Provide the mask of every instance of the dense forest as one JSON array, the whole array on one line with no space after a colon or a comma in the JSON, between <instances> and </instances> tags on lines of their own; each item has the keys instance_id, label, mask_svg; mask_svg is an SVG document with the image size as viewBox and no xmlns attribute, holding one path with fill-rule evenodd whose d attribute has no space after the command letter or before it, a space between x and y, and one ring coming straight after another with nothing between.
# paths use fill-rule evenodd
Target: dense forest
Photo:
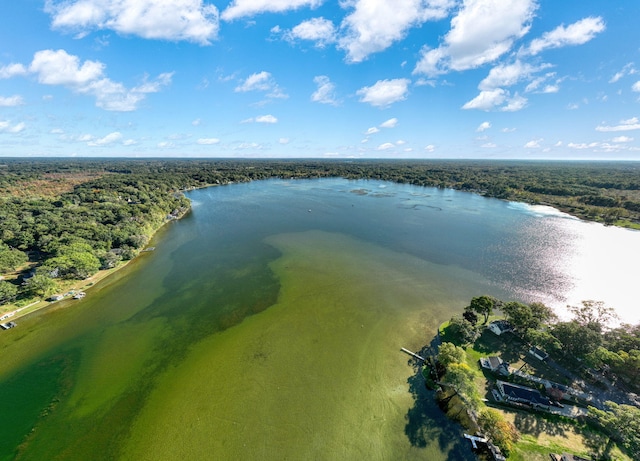
<instances>
[{"instance_id":1,"label":"dense forest","mask_svg":"<svg viewBox=\"0 0 640 461\"><path fill-rule=\"evenodd\" d=\"M640 228L640 162L566 162L403 160L271 160L189 159L5 159L0 160L0 277L0 305L22 298L45 297L56 291L58 280L86 278L100 269L107 269L133 257L146 246L151 236L166 221L179 217L191 207L183 192L193 188L273 178L304 178L343 177L349 179L372 179L470 191L490 197L530 203L551 205L576 216L613 225ZM16 274L15 270L29 268L28 273Z\"/></svg>"}]
</instances>

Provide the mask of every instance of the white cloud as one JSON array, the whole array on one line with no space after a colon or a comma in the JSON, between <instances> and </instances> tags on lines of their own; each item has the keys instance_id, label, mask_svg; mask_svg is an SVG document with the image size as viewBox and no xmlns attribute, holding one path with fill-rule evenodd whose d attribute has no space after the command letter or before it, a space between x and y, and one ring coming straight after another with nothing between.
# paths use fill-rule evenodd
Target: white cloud
<instances>
[{"instance_id":1,"label":"white cloud","mask_svg":"<svg viewBox=\"0 0 640 461\"><path fill-rule=\"evenodd\" d=\"M476 131L479 132L483 132L488 129L491 128L491 123L487 121L483 122L477 127Z\"/></svg>"},{"instance_id":2,"label":"white cloud","mask_svg":"<svg viewBox=\"0 0 640 461\"><path fill-rule=\"evenodd\" d=\"M0 121L0 133L10 133L14 134L22 132L26 127L26 124L23 122L18 123L14 125L12 125L10 121Z\"/></svg>"},{"instance_id":3,"label":"white cloud","mask_svg":"<svg viewBox=\"0 0 640 461\"><path fill-rule=\"evenodd\" d=\"M605 30L605 24L601 17L588 17L574 23L566 27L561 25L552 31L544 33L541 38L535 39L532 41L528 49L528 53L535 55L547 49L556 48L573 45L581 45L593 39L595 35Z\"/></svg>"},{"instance_id":4,"label":"white cloud","mask_svg":"<svg viewBox=\"0 0 640 461\"><path fill-rule=\"evenodd\" d=\"M158 143L157 142L157 147L163 149L169 149L175 147L175 145L173 142L167 141L162 141Z\"/></svg>"},{"instance_id":5,"label":"white cloud","mask_svg":"<svg viewBox=\"0 0 640 461\"><path fill-rule=\"evenodd\" d=\"M612 140L612 142L617 143L624 143L631 142L635 139L634 138L625 136L617 136L619 137L614 137Z\"/></svg>"},{"instance_id":6,"label":"white cloud","mask_svg":"<svg viewBox=\"0 0 640 461\"><path fill-rule=\"evenodd\" d=\"M314 83L316 83L317 87L316 91L312 94L311 99L312 101L325 104L336 105L338 104L335 94L335 86L330 80L327 76L316 76L314 79Z\"/></svg>"},{"instance_id":7,"label":"white cloud","mask_svg":"<svg viewBox=\"0 0 640 461\"><path fill-rule=\"evenodd\" d=\"M632 91L636 92L640 92L640 81L636 81L632 86Z\"/></svg>"},{"instance_id":8,"label":"white cloud","mask_svg":"<svg viewBox=\"0 0 640 461\"><path fill-rule=\"evenodd\" d=\"M261 123L274 124L278 122L278 119L274 116L270 114L266 115L264 115L256 117L255 120L256 123Z\"/></svg>"},{"instance_id":9,"label":"white cloud","mask_svg":"<svg viewBox=\"0 0 640 461\"><path fill-rule=\"evenodd\" d=\"M7 79L15 76L26 75L28 72L26 68L22 64L14 63L15 64L10 64L6 66L0 67L0 79Z\"/></svg>"},{"instance_id":10,"label":"white cloud","mask_svg":"<svg viewBox=\"0 0 640 461\"><path fill-rule=\"evenodd\" d=\"M508 93L506 90L500 88L493 90L487 90L481 91L479 95L472 100L466 103L461 107L464 109L476 109L488 111L504 103L507 97Z\"/></svg>"},{"instance_id":11,"label":"white cloud","mask_svg":"<svg viewBox=\"0 0 640 461\"><path fill-rule=\"evenodd\" d=\"M322 17L310 19L299 24L289 31L284 33L284 37L288 40L292 41L299 40L305 40L314 41L318 47L323 47L331 43L336 41L336 30L333 22Z\"/></svg>"},{"instance_id":12,"label":"white cloud","mask_svg":"<svg viewBox=\"0 0 640 461\"><path fill-rule=\"evenodd\" d=\"M199 118L195 119L190 123L194 126L200 126L202 124L202 120Z\"/></svg>"},{"instance_id":13,"label":"white cloud","mask_svg":"<svg viewBox=\"0 0 640 461\"><path fill-rule=\"evenodd\" d=\"M434 152L435 150L435 145L430 144L430 145L425 146L424 150L427 152Z\"/></svg>"},{"instance_id":14,"label":"white cloud","mask_svg":"<svg viewBox=\"0 0 640 461\"><path fill-rule=\"evenodd\" d=\"M89 146L98 147L109 145L114 143L122 139L122 134L119 132L113 132L108 134L102 138L100 138L94 141L90 141L87 143Z\"/></svg>"},{"instance_id":15,"label":"white cloud","mask_svg":"<svg viewBox=\"0 0 640 461\"><path fill-rule=\"evenodd\" d=\"M126 139L128 140L124 140L122 143L123 146L127 146L136 145L137 143L138 142L133 139Z\"/></svg>"},{"instance_id":16,"label":"white cloud","mask_svg":"<svg viewBox=\"0 0 640 461\"><path fill-rule=\"evenodd\" d=\"M290 139L288 138L280 138L278 142L279 142L279 144L285 145L290 143Z\"/></svg>"},{"instance_id":17,"label":"white cloud","mask_svg":"<svg viewBox=\"0 0 640 461\"><path fill-rule=\"evenodd\" d=\"M409 79L393 79L391 80L380 80L370 87L364 87L357 91L357 95L361 96L360 102L365 102L377 107L387 107L396 102L406 99L408 91Z\"/></svg>"},{"instance_id":18,"label":"white cloud","mask_svg":"<svg viewBox=\"0 0 640 461\"><path fill-rule=\"evenodd\" d=\"M5 97L0 96L0 107L12 107L24 104L24 101L22 97L18 95L13 95L15 96Z\"/></svg>"},{"instance_id":19,"label":"white cloud","mask_svg":"<svg viewBox=\"0 0 640 461\"><path fill-rule=\"evenodd\" d=\"M533 140L527 142L524 146L526 148L541 148L540 143L544 140L541 138Z\"/></svg>"},{"instance_id":20,"label":"white cloud","mask_svg":"<svg viewBox=\"0 0 640 461\"><path fill-rule=\"evenodd\" d=\"M596 131L603 132L631 131L640 129L640 121L637 117L633 117L633 118L625 120L620 121L619 124L614 126L600 125L596 127Z\"/></svg>"},{"instance_id":21,"label":"white cloud","mask_svg":"<svg viewBox=\"0 0 640 461\"><path fill-rule=\"evenodd\" d=\"M510 50L515 40L521 38L528 32L537 4L535 0L465 0L457 15L451 21L451 28L444 38L444 43L437 49L423 48L421 58L413 72L430 76L446 73L452 70L464 70L471 69L496 60Z\"/></svg>"},{"instance_id":22,"label":"white cloud","mask_svg":"<svg viewBox=\"0 0 640 461\"><path fill-rule=\"evenodd\" d=\"M609 83L614 83L618 81L627 75L632 75L636 73L638 73L637 72L633 66L633 63L628 63L618 72L609 80Z\"/></svg>"},{"instance_id":23,"label":"white cloud","mask_svg":"<svg viewBox=\"0 0 640 461\"><path fill-rule=\"evenodd\" d=\"M200 138L197 140L197 144L204 145L211 145L218 144L220 141L220 139L216 138Z\"/></svg>"},{"instance_id":24,"label":"white cloud","mask_svg":"<svg viewBox=\"0 0 640 461\"><path fill-rule=\"evenodd\" d=\"M141 85L128 89L121 83L115 82L104 76L105 65L101 62L88 60L81 64L79 57L69 54L64 50L43 50L35 53L28 70L35 74L40 84L55 85L62 85L78 93L93 95L96 99L96 106L111 111L132 111L137 109L139 103L146 98L146 94L158 92L165 86L171 83L172 73L162 73L154 80L150 81L146 77Z\"/></svg>"},{"instance_id":25,"label":"white cloud","mask_svg":"<svg viewBox=\"0 0 640 461\"><path fill-rule=\"evenodd\" d=\"M252 74L239 85L235 88L235 92L240 92L259 91L268 92L267 97L274 98L285 98L288 96L283 93L269 72L261 71L262 72Z\"/></svg>"},{"instance_id":26,"label":"white cloud","mask_svg":"<svg viewBox=\"0 0 640 461\"><path fill-rule=\"evenodd\" d=\"M235 0L222 12L221 17L223 20L230 21L247 16L252 16L266 12L277 13L304 7L314 8L322 4L323 0Z\"/></svg>"},{"instance_id":27,"label":"white cloud","mask_svg":"<svg viewBox=\"0 0 640 461\"><path fill-rule=\"evenodd\" d=\"M444 18L457 2L453 0L396 0L392 1L374 0L352 0L341 2L348 7L354 7L354 11L345 18L341 25L344 35L339 41L339 47L347 52L347 60L351 62L360 62L367 58L370 54L384 50L396 42L405 37L408 29L418 26L426 21Z\"/></svg>"},{"instance_id":28,"label":"white cloud","mask_svg":"<svg viewBox=\"0 0 640 461\"><path fill-rule=\"evenodd\" d=\"M383 150L387 150L395 147L396 146L392 143L387 142L380 145L375 149L379 151Z\"/></svg>"},{"instance_id":29,"label":"white cloud","mask_svg":"<svg viewBox=\"0 0 640 461\"><path fill-rule=\"evenodd\" d=\"M522 80L529 78L534 73L548 66L546 65L536 67L518 60L511 64L501 64L491 69L487 77L481 81L478 87L481 90L489 90L507 86L511 86Z\"/></svg>"},{"instance_id":30,"label":"white cloud","mask_svg":"<svg viewBox=\"0 0 640 461\"><path fill-rule=\"evenodd\" d=\"M512 97L509 92L501 88L497 88L497 89L481 91L476 97L462 106L464 110L474 109L488 111L493 110L497 110L505 112L512 112L520 110L526 106L527 99L518 95L517 93Z\"/></svg>"},{"instance_id":31,"label":"white cloud","mask_svg":"<svg viewBox=\"0 0 640 461\"><path fill-rule=\"evenodd\" d=\"M52 28L65 31L78 32L82 37L92 30L112 30L124 35L135 35L148 39L159 39L176 41L185 40L205 45L216 37L219 27L218 10L213 4L204 4L202 0L84 0L68 1L46 0L44 11L52 15Z\"/></svg>"},{"instance_id":32,"label":"white cloud","mask_svg":"<svg viewBox=\"0 0 640 461\"><path fill-rule=\"evenodd\" d=\"M380 130L376 127L371 127L364 133L367 135L371 135L379 132Z\"/></svg>"},{"instance_id":33,"label":"white cloud","mask_svg":"<svg viewBox=\"0 0 640 461\"><path fill-rule=\"evenodd\" d=\"M97 61L90 61L88 60L81 64L78 56L70 55L64 50L61 49L56 51L50 50L44 50L36 52L28 71L37 75L39 83L51 85L60 85L81 87L99 79L103 76L105 65Z\"/></svg>"},{"instance_id":34,"label":"white cloud","mask_svg":"<svg viewBox=\"0 0 640 461\"><path fill-rule=\"evenodd\" d=\"M383 128L394 128L396 125L397 127L398 119L396 118L392 118L380 124L380 127Z\"/></svg>"},{"instance_id":35,"label":"white cloud","mask_svg":"<svg viewBox=\"0 0 640 461\"><path fill-rule=\"evenodd\" d=\"M496 148L497 146L498 145L492 142L488 142L481 145L482 148Z\"/></svg>"}]
</instances>

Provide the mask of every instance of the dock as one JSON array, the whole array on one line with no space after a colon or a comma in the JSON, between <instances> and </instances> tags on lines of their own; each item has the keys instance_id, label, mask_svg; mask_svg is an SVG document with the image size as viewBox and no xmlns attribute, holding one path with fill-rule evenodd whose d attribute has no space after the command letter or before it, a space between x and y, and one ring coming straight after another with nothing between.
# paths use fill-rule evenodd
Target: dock
<instances>
[{"instance_id":1,"label":"dock","mask_svg":"<svg viewBox=\"0 0 640 461\"><path fill-rule=\"evenodd\" d=\"M415 353L405 348L401 348L402 351L413 357L422 361L422 362L426 362L426 359Z\"/></svg>"}]
</instances>

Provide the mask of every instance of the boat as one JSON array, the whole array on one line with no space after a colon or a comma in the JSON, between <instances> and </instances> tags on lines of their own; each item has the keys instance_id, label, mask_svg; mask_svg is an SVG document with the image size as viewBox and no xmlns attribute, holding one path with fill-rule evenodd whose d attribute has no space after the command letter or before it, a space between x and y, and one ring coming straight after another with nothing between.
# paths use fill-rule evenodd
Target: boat
<instances>
[{"instance_id":1,"label":"boat","mask_svg":"<svg viewBox=\"0 0 640 461\"><path fill-rule=\"evenodd\" d=\"M84 292L77 292L73 297L73 299L81 299L85 297L86 295L86 293Z\"/></svg>"},{"instance_id":2,"label":"boat","mask_svg":"<svg viewBox=\"0 0 640 461\"><path fill-rule=\"evenodd\" d=\"M7 330L13 328L17 325L15 322L6 322L8 323L4 323L0 324L0 328L4 329L2 330Z\"/></svg>"}]
</instances>

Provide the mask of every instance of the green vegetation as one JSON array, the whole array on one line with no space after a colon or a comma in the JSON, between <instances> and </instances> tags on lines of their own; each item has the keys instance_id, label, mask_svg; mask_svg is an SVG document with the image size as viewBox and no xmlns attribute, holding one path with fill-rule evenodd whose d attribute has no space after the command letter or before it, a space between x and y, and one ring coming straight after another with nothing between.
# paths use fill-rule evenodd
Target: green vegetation
<instances>
[{"instance_id":1,"label":"green vegetation","mask_svg":"<svg viewBox=\"0 0 640 461\"><path fill-rule=\"evenodd\" d=\"M569 320L560 321L547 306L540 303L505 302L486 296L473 298L462 315L456 316L442 326L439 335L443 341L437 355L440 382L447 390L439 392L439 400L445 402L444 411L471 432L477 428L491 439L511 459L547 459L549 452L573 452L603 460L626 459L621 450L633 458L640 450L640 409L631 405L608 402L604 408L589 407L588 416L575 419L538 412L504 408L492 402L492 397L485 403L477 397L479 390L485 390L489 396L487 381L492 382L497 377L487 371L483 379L477 366L479 358L497 354L514 368L525 368L536 377L571 386L573 379L584 379L596 397L598 385L607 390L615 382L622 384L623 390L636 390L640 369L640 325L609 326L615 317L612 309L599 302L585 301L579 306L567 307L574 316ZM500 309L515 333L497 336L485 329L481 332L477 314ZM556 361L564 366L564 372L541 361L527 357L530 345L544 346ZM501 379L549 393L552 400L561 398L548 390L512 374ZM460 416L464 410L458 407L453 413L449 402L458 396L467 410L476 415L475 421ZM569 447L563 440L569 432L575 439ZM543 448L535 441L545 436ZM564 434L561 438L554 438L553 434Z\"/></svg>"},{"instance_id":2,"label":"green vegetation","mask_svg":"<svg viewBox=\"0 0 640 461\"><path fill-rule=\"evenodd\" d=\"M349 179L371 179L469 191L491 197L537 204L548 204L582 218L615 225L640 228L640 164L631 162L553 163L515 161L399 161L256 160L100 159L7 159L0 161L0 275L18 289L16 293L5 285L0 294L2 304L13 298L18 304L43 289L24 290L18 270L34 267L36 274L51 278L57 287L62 280L82 280L101 269L109 269L136 256L163 223L186 212L191 205L181 192L193 188L273 178L306 178L343 177ZM481 304L491 299L477 299L480 304L469 307L466 322L475 323L473 315L481 315L486 321L494 306Z\"/></svg>"}]
</instances>

